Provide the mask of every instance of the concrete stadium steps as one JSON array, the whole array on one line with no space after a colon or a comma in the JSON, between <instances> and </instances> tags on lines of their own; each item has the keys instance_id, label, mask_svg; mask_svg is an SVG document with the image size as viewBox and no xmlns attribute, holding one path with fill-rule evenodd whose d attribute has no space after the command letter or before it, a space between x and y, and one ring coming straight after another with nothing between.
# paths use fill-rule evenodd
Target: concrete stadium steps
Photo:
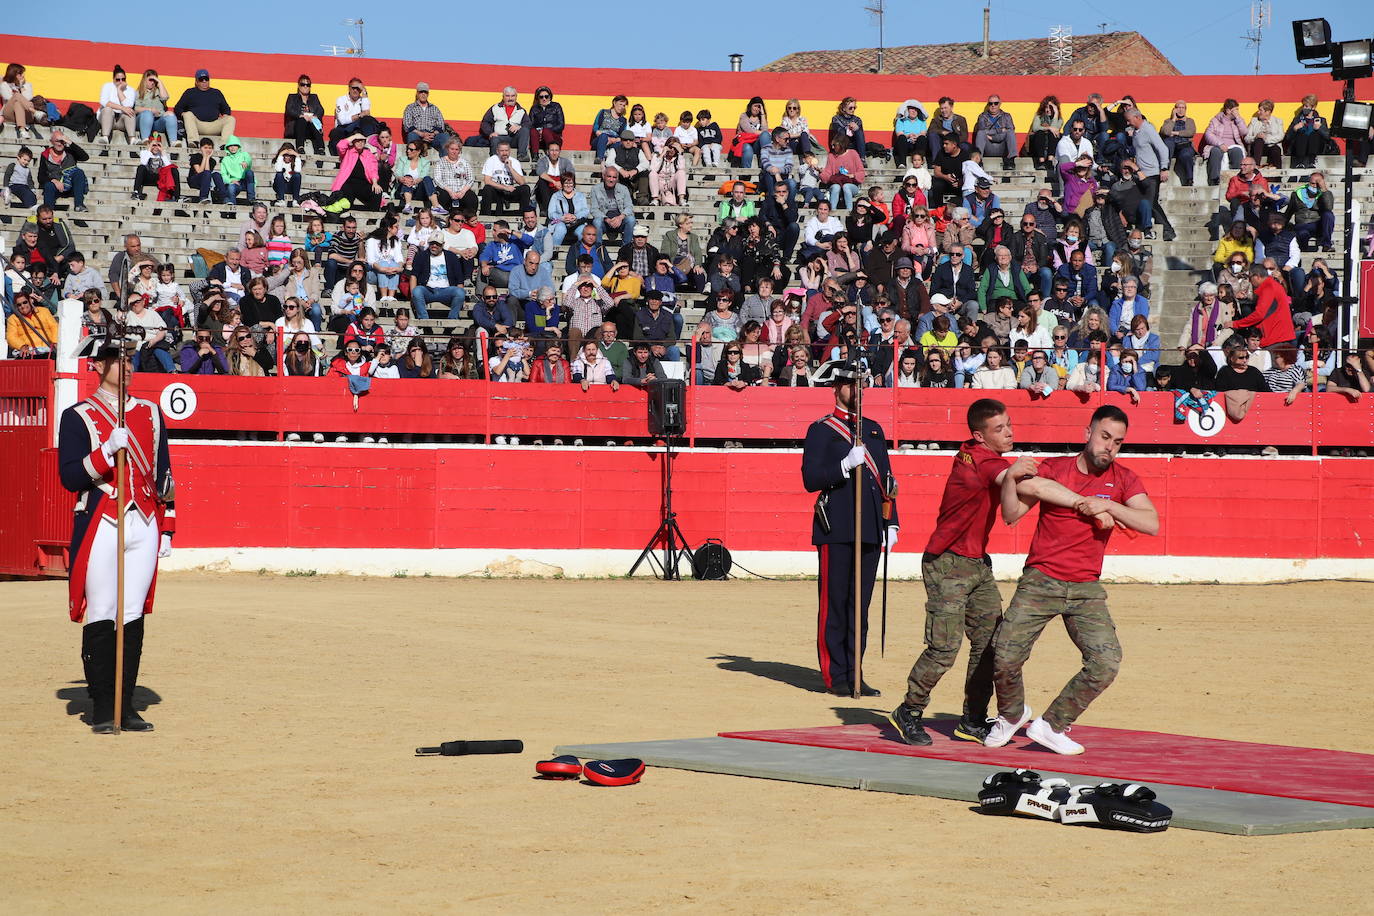
<instances>
[{"instance_id":1,"label":"concrete stadium steps","mask_svg":"<svg viewBox=\"0 0 1374 916\"><path fill-rule=\"evenodd\" d=\"M58 201L59 216L71 225L79 246L102 271L111 253L121 248L124 233L139 232L146 248L176 264L183 275L189 276L190 258L198 247L223 250L236 242L247 208L167 202L129 200L139 149L116 133L111 144L78 142L92 157L84 166L92 185L84 215L71 212L69 197ZM1219 208L1219 188L1207 186L1200 164L1195 187L1185 188L1172 179L1162 186L1161 199L1179 235L1171 244L1158 238L1148 243L1156 259L1152 301L1154 328L1165 342L1178 338L1197 284L1207 274L1215 244L1212 222ZM757 180L757 171L703 166L689 173L687 204L677 207L636 207L636 218L651 229L652 244L673 226L673 217L683 210L696 216L696 231L704 243L713 228L720 184L738 178ZM1016 169L1005 173L996 158L986 164L1004 208L1013 220L1046 181L1021 158ZM259 192L273 213L284 213L293 231L303 230L306 215L297 208L276 209L272 204L270 162L282 140L241 137L244 148L254 156ZM303 155L303 190L326 192L336 172L336 158ZM894 191L903 171L876 159L869 165L866 183ZM28 212L16 205L0 211L0 233L9 247ZM578 170L581 188L589 189L596 169L591 151L571 150L564 153ZM38 152L45 140L18 141L10 129L0 136L0 162L9 162L22 144ZM1374 188L1374 169L1356 170L1357 194L1368 206ZM1335 156L1318 161L1333 179L1339 207L1343 162ZM683 296L684 319L690 324L704 313L704 296ZM444 334L469 323L441 319L418 323L427 333ZM1267 173L1288 188L1294 187L1306 170L1283 169ZM477 175L486 155L481 149L465 149L464 154ZM554 257L554 280L562 282L564 247ZM173 147L171 157L183 170L190 150ZM366 229L374 215L360 212L360 221ZM1342 244L1341 221L1337 219L1337 245Z\"/></svg>"}]
</instances>

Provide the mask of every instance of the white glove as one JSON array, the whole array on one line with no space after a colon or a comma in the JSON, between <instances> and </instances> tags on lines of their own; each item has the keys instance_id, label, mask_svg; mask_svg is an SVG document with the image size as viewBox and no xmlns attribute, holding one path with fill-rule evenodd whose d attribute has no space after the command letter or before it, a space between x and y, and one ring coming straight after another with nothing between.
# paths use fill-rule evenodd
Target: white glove
<instances>
[{"instance_id":1,"label":"white glove","mask_svg":"<svg viewBox=\"0 0 1374 916\"><path fill-rule=\"evenodd\" d=\"M160 558L166 558L170 556L172 551L172 539L171 535L167 533L163 533L160 537L160 543L157 556Z\"/></svg>"},{"instance_id":2,"label":"white glove","mask_svg":"<svg viewBox=\"0 0 1374 916\"><path fill-rule=\"evenodd\" d=\"M889 553L894 549L898 539L898 526L889 526L885 532L885 548Z\"/></svg>"},{"instance_id":3,"label":"white glove","mask_svg":"<svg viewBox=\"0 0 1374 916\"><path fill-rule=\"evenodd\" d=\"M865 448L861 445L855 445L841 461L841 468L847 477L849 471L863 464L865 460Z\"/></svg>"},{"instance_id":4,"label":"white glove","mask_svg":"<svg viewBox=\"0 0 1374 916\"><path fill-rule=\"evenodd\" d=\"M128 430L124 427L115 427L106 442L102 443L101 448L102 453L107 461L113 460L116 452L127 447L129 439Z\"/></svg>"}]
</instances>

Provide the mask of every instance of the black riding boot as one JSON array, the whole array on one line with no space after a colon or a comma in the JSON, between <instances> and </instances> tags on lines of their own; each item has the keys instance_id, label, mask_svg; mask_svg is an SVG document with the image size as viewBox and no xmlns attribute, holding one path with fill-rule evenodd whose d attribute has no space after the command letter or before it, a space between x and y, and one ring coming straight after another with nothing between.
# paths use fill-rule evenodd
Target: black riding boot
<instances>
[{"instance_id":1,"label":"black riding boot","mask_svg":"<svg viewBox=\"0 0 1374 916\"><path fill-rule=\"evenodd\" d=\"M152 731L154 726L142 718L133 707L132 699L138 676L142 652L144 632L144 617L140 617L124 626L124 659L122 701L122 729L129 731Z\"/></svg>"},{"instance_id":2,"label":"black riding boot","mask_svg":"<svg viewBox=\"0 0 1374 916\"><path fill-rule=\"evenodd\" d=\"M83 626L81 655L89 694L93 704L91 719L92 731L98 734L111 734L114 730L115 693L114 682L115 628L113 621L100 621Z\"/></svg>"}]
</instances>

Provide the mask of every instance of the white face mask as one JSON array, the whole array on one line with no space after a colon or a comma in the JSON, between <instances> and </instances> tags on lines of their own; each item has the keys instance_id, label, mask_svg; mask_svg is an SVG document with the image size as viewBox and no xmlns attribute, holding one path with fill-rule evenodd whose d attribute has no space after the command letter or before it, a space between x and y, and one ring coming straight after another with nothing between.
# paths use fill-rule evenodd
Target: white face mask
<instances>
[{"instance_id":1,"label":"white face mask","mask_svg":"<svg viewBox=\"0 0 1374 916\"><path fill-rule=\"evenodd\" d=\"M1236 274L1240 274L1242 270L1243 265L1239 264L1232 264L1231 269L1232 273Z\"/></svg>"},{"instance_id":2,"label":"white face mask","mask_svg":"<svg viewBox=\"0 0 1374 916\"><path fill-rule=\"evenodd\" d=\"M1143 240L1139 239L1130 239L1128 243L1131 249L1140 249L1143 245Z\"/></svg>"},{"instance_id":3,"label":"white face mask","mask_svg":"<svg viewBox=\"0 0 1374 916\"><path fill-rule=\"evenodd\" d=\"M1134 363L1127 361L1122 361L1121 366L1122 372L1126 374L1131 374L1134 370Z\"/></svg>"}]
</instances>

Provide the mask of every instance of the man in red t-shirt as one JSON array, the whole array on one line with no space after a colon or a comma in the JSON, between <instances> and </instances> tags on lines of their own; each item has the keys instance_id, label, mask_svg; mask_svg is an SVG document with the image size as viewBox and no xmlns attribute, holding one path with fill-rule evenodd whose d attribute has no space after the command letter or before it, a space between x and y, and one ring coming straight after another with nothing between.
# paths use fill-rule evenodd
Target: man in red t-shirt
<instances>
[{"instance_id":1,"label":"man in red t-shirt","mask_svg":"<svg viewBox=\"0 0 1374 916\"><path fill-rule=\"evenodd\" d=\"M932 691L956 659L963 633L970 643L963 715L953 734L958 739L981 742L987 735L987 708L993 694L991 641L1003 608L986 551L988 537L999 503L1002 481L1009 473L1019 478L1035 475L1035 460L1023 456L1014 465L1002 456L1013 448L1012 425L1003 402L986 398L975 401L968 409L967 420L971 436L958 450L944 490L937 521L922 560L922 577L927 593L925 639L926 647L911 669L905 701L887 716L906 744L928 747L933 741L920 723Z\"/></svg>"},{"instance_id":2,"label":"man in red t-shirt","mask_svg":"<svg viewBox=\"0 0 1374 916\"><path fill-rule=\"evenodd\" d=\"M1087 431L1085 447L1078 455L1048 459L1039 466L1038 476L1024 480L1004 479L1001 499L1004 520L1011 526L1037 502L1044 502L1023 573L1014 596L993 640L994 677L999 714L984 742L987 747L1003 747L1024 724L1028 738L1060 754L1081 754L1084 748L1066 734L1083 710L1112 683L1120 667L1121 649L1100 580L1106 545L1114 528L1119 527L1154 535L1159 529L1159 516L1136 474L1114 461L1128 431L1128 418L1121 409L1110 405L1095 410ZM1062 615L1068 635L1082 653L1083 665L1041 717L1031 721L1032 711L1025 703L1022 669L1045 625ZM1054 506L1042 498L1052 481L1080 495L1073 507Z\"/></svg>"}]
</instances>

